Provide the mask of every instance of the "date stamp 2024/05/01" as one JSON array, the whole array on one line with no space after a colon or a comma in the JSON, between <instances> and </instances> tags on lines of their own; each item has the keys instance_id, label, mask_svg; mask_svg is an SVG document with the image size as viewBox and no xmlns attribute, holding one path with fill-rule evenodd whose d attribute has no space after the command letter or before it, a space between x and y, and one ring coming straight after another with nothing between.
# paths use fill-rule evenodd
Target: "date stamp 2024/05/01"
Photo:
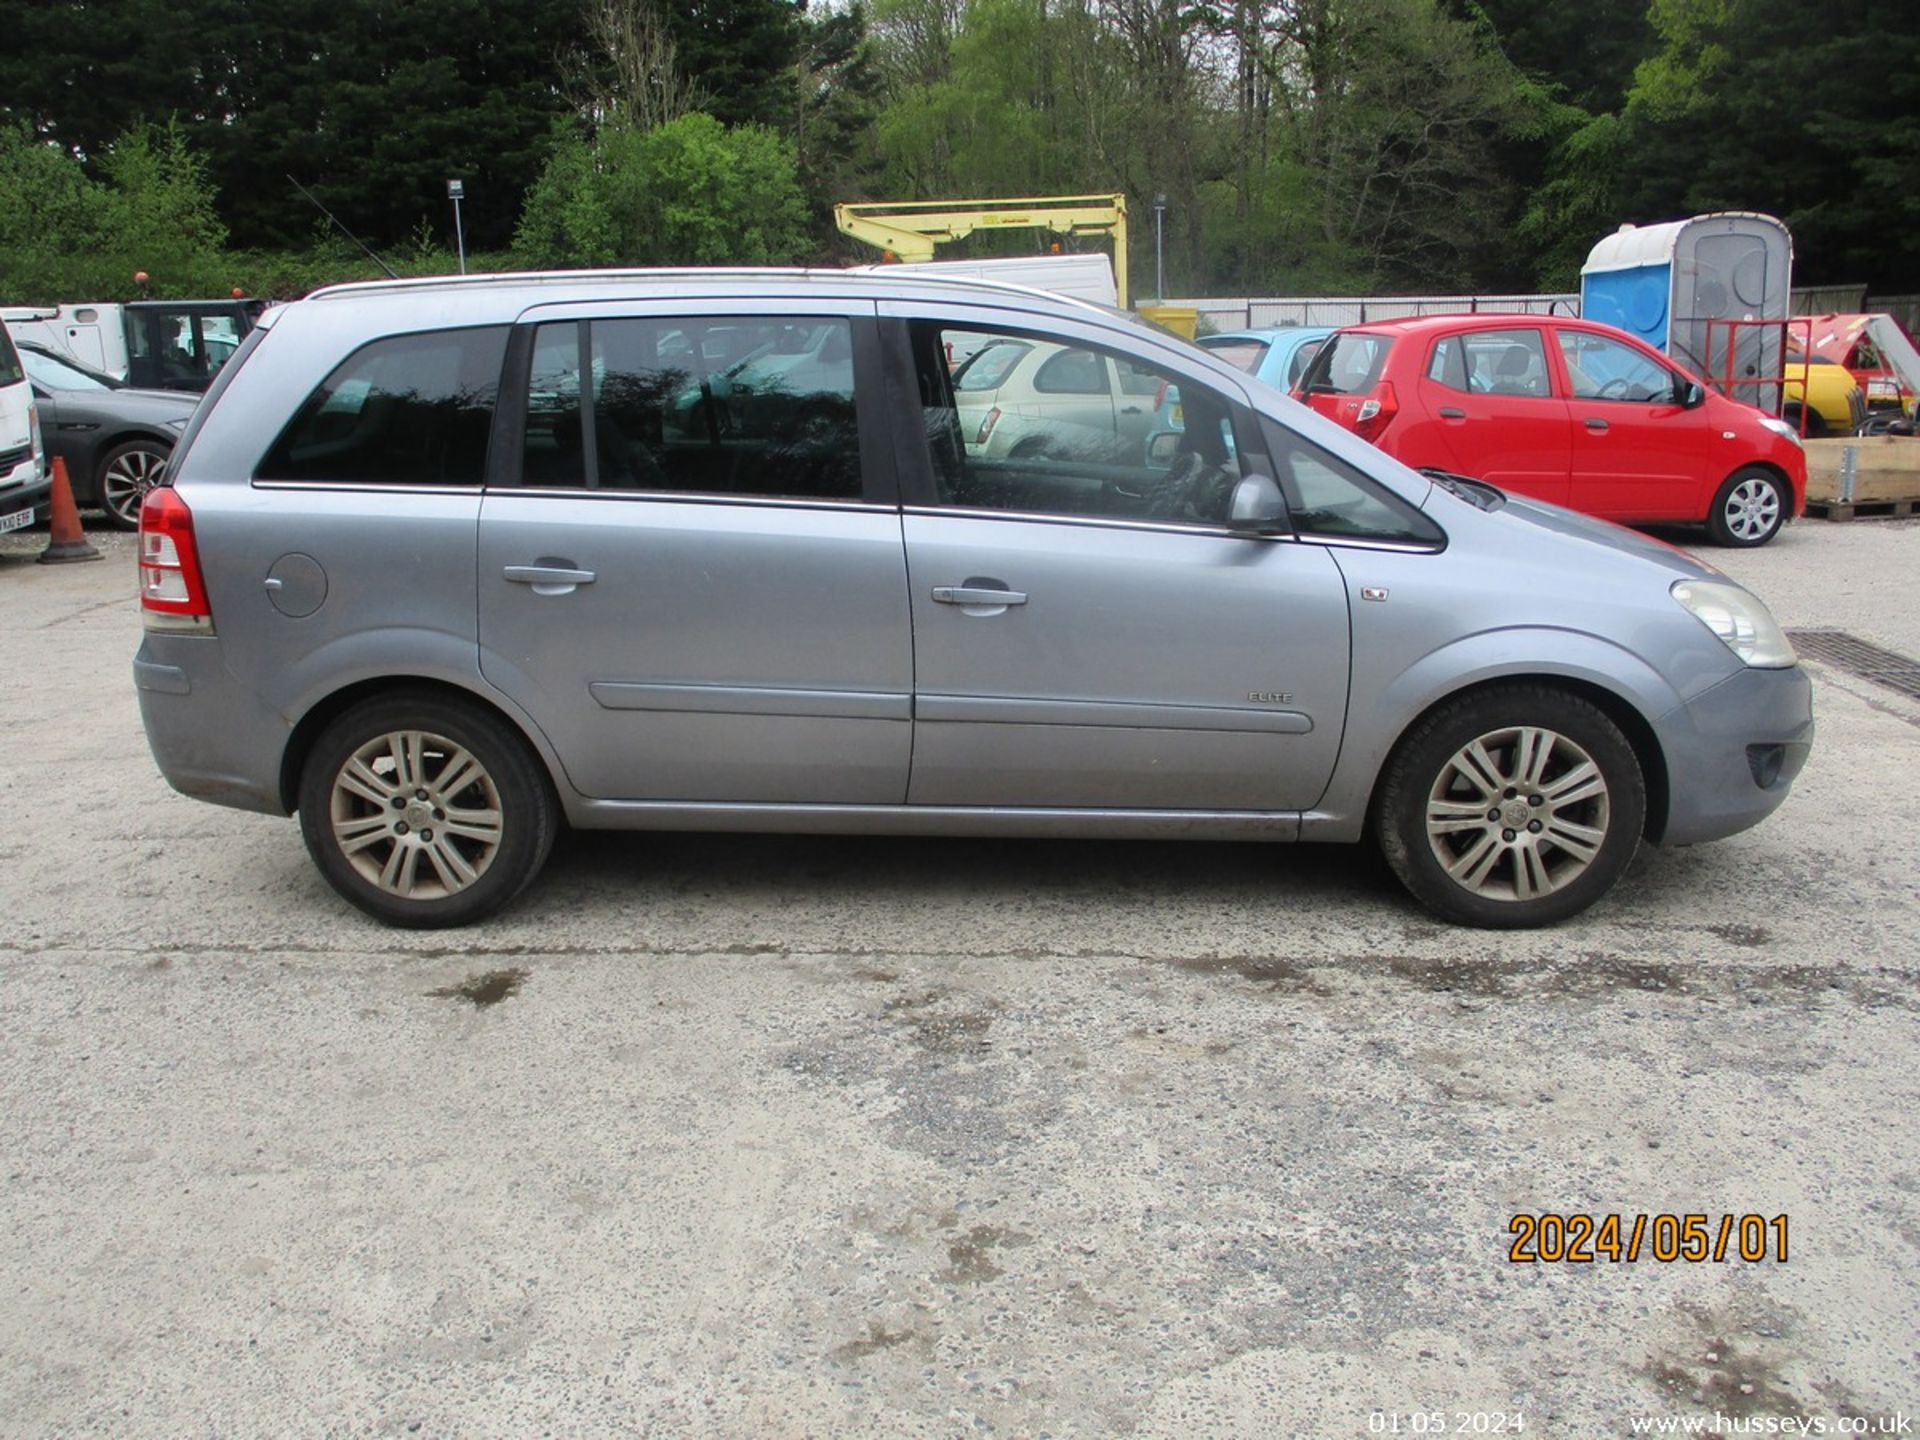
<instances>
[{"instance_id":1,"label":"date stamp 2024/05/01","mask_svg":"<svg viewBox=\"0 0 1920 1440\"><path fill-rule=\"evenodd\" d=\"M1645 1258L1662 1263L1788 1262L1789 1254L1789 1219L1788 1215L1673 1213L1631 1215L1545 1212L1514 1214L1506 1227L1512 1237L1507 1256L1513 1263L1635 1263Z\"/></svg>"}]
</instances>

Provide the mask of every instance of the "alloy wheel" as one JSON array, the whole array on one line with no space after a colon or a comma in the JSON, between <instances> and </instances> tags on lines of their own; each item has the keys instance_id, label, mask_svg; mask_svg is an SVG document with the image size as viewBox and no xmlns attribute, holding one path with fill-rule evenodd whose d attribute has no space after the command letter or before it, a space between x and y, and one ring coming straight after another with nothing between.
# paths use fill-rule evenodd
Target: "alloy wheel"
<instances>
[{"instance_id":1,"label":"alloy wheel","mask_svg":"<svg viewBox=\"0 0 1920 1440\"><path fill-rule=\"evenodd\" d=\"M500 790L491 774L469 750L446 738L425 730L398 730L377 735L354 750L333 778L328 819L339 852L362 878L385 893L410 900L439 900L462 892L485 874L497 855L504 835Z\"/></svg>"},{"instance_id":2,"label":"alloy wheel","mask_svg":"<svg viewBox=\"0 0 1920 1440\"><path fill-rule=\"evenodd\" d=\"M1543 726L1510 726L1484 733L1460 748L1440 769L1425 804L1425 832L1435 857L1451 880L1475 895L1489 900L1530 901L1566 888L1590 867L1606 839L1611 809L1607 780L1589 752L1564 735Z\"/></svg>"}]
</instances>

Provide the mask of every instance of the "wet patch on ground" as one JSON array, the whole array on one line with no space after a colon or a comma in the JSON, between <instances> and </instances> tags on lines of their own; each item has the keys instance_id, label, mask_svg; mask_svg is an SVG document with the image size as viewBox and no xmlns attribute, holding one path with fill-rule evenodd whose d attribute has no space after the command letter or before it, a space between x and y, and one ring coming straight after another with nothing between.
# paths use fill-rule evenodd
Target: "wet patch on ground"
<instances>
[{"instance_id":1,"label":"wet patch on ground","mask_svg":"<svg viewBox=\"0 0 1920 1440\"><path fill-rule=\"evenodd\" d=\"M947 1248L948 1266L932 1276L937 1282L970 1286L996 1279L1005 1273L1004 1268L994 1262L994 1252L1004 1248L1023 1246L1031 1242L1032 1236L1027 1233L992 1225L975 1225L949 1241Z\"/></svg>"},{"instance_id":2,"label":"wet patch on ground","mask_svg":"<svg viewBox=\"0 0 1920 1440\"><path fill-rule=\"evenodd\" d=\"M1896 1007L1920 1011L1920 974L1880 967L1868 969L1796 965L1710 964L1639 960L1608 951L1590 951L1565 962L1485 960L1349 954L1312 962L1288 957L1214 957L1166 962L1174 968L1194 974L1237 977L1257 984L1270 993L1330 997L1337 993L1331 975L1398 981L1425 993L1477 1000L1562 999L1592 1002L1622 994L1668 994L1712 1003L1735 1002L1761 1006L1778 997L1843 999L1862 1008ZM1767 943L1768 933L1756 927L1715 927L1734 932L1721 938L1751 948Z\"/></svg>"},{"instance_id":3,"label":"wet patch on ground","mask_svg":"<svg viewBox=\"0 0 1920 1440\"><path fill-rule=\"evenodd\" d=\"M478 1008L487 1008L500 1003L518 993L528 976L527 970L515 968L491 971L470 977L458 984L425 992L430 997L465 1001Z\"/></svg>"},{"instance_id":4,"label":"wet patch on ground","mask_svg":"<svg viewBox=\"0 0 1920 1440\"><path fill-rule=\"evenodd\" d=\"M834 1348L829 1354L830 1359L841 1361L858 1360L913 1341L924 1344L927 1339L909 1326L893 1332L877 1321L869 1321L864 1335Z\"/></svg>"},{"instance_id":5,"label":"wet patch on ground","mask_svg":"<svg viewBox=\"0 0 1920 1440\"><path fill-rule=\"evenodd\" d=\"M1271 992L1287 994L1310 994L1327 998L1333 991L1313 974L1311 963L1286 958L1238 956L1234 957L1204 957L1176 959L1170 962L1176 969L1200 975L1232 975L1261 986Z\"/></svg>"},{"instance_id":6,"label":"wet patch on ground","mask_svg":"<svg viewBox=\"0 0 1920 1440\"><path fill-rule=\"evenodd\" d=\"M882 1007L882 1015L907 1027L909 1035L924 1050L943 1056L960 1057L982 1055L992 1048L989 1033L999 1002L989 1001L980 1008L956 1010L944 1008L951 992L939 987L890 999Z\"/></svg>"},{"instance_id":7,"label":"wet patch on ground","mask_svg":"<svg viewBox=\"0 0 1920 1440\"><path fill-rule=\"evenodd\" d=\"M1651 1358L1643 1371L1679 1406L1715 1410L1730 1417L1800 1414L1809 1410L1805 1397L1795 1395L1785 1372L1792 1360L1786 1338L1792 1323L1790 1314L1751 1297L1724 1308L1711 1309L1685 1304L1678 1307L1688 1333L1677 1345Z\"/></svg>"}]
</instances>

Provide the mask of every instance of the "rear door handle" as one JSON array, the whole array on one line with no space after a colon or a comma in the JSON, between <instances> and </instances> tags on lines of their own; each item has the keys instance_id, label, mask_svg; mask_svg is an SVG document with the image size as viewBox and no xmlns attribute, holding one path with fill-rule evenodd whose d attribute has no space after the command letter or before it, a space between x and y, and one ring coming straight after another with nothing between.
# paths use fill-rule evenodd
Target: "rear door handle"
<instances>
[{"instance_id":1,"label":"rear door handle","mask_svg":"<svg viewBox=\"0 0 1920 1440\"><path fill-rule=\"evenodd\" d=\"M1588 418L1585 422L1586 428L1595 431L1605 431L1610 428L1610 424L1607 420L1600 418Z\"/></svg>"},{"instance_id":2,"label":"rear door handle","mask_svg":"<svg viewBox=\"0 0 1920 1440\"><path fill-rule=\"evenodd\" d=\"M993 607L1000 608L1027 604L1028 598L1026 593L1006 589L969 586L939 586L932 589L932 599L937 603L970 607Z\"/></svg>"},{"instance_id":3,"label":"rear door handle","mask_svg":"<svg viewBox=\"0 0 1920 1440\"><path fill-rule=\"evenodd\" d=\"M593 571L575 568L561 561L551 564L509 565L503 568L503 577L510 582L530 585L536 595L560 595L570 593L579 586L594 583L597 575Z\"/></svg>"},{"instance_id":4,"label":"rear door handle","mask_svg":"<svg viewBox=\"0 0 1920 1440\"><path fill-rule=\"evenodd\" d=\"M1438 413L1443 419L1462 420L1466 419L1466 413L1463 409L1447 406L1439 407Z\"/></svg>"}]
</instances>

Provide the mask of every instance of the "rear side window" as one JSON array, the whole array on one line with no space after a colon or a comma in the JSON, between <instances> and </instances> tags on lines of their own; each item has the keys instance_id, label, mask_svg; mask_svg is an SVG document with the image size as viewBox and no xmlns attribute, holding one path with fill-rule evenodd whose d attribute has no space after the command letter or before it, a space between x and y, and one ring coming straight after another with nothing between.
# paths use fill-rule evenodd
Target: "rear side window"
<instances>
[{"instance_id":1,"label":"rear side window","mask_svg":"<svg viewBox=\"0 0 1920 1440\"><path fill-rule=\"evenodd\" d=\"M1533 329L1501 329L1446 336L1437 341L1427 371L1427 378L1460 392L1514 396L1548 397L1551 393L1541 332Z\"/></svg>"},{"instance_id":2,"label":"rear side window","mask_svg":"<svg viewBox=\"0 0 1920 1440\"><path fill-rule=\"evenodd\" d=\"M1392 337L1361 332L1338 332L1327 339L1303 377L1302 387L1310 393L1335 394L1360 394L1371 390L1378 381L1393 343Z\"/></svg>"},{"instance_id":3,"label":"rear side window","mask_svg":"<svg viewBox=\"0 0 1920 1440\"><path fill-rule=\"evenodd\" d=\"M260 465L257 478L267 480L433 486L477 486L483 483L489 437L508 332L504 326L399 335L369 344L345 360L311 395Z\"/></svg>"},{"instance_id":4,"label":"rear side window","mask_svg":"<svg viewBox=\"0 0 1920 1440\"><path fill-rule=\"evenodd\" d=\"M1043 363L1035 375L1034 390L1046 394L1102 395L1110 392L1104 365L1098 355L1091 351L1080 349L1064 349Z\"/></svg>"},{"instance_id":5,"label":"rear side window","mask_svg":"<svg viewBox=\"0 0 1920 1440\"><path fill-rule=\"evenodd\" d=\"M0 386L11 386L19 383L25 378L18 355L9 335L0 326Z\"/></svg>"},{"instance_id":6,"label":"rear side window","mask_svg":"<svg viewBox=\"0 0 1920 1440\"><path fill-rule=\"evenodd\" d=\"M530 375L522 472L525 483L540 486L815 499L859 499L862 494L851 323L840 317L769 318L752 322L675 317L543 324L536 331Z\"/></svg>"}]
</instances>

